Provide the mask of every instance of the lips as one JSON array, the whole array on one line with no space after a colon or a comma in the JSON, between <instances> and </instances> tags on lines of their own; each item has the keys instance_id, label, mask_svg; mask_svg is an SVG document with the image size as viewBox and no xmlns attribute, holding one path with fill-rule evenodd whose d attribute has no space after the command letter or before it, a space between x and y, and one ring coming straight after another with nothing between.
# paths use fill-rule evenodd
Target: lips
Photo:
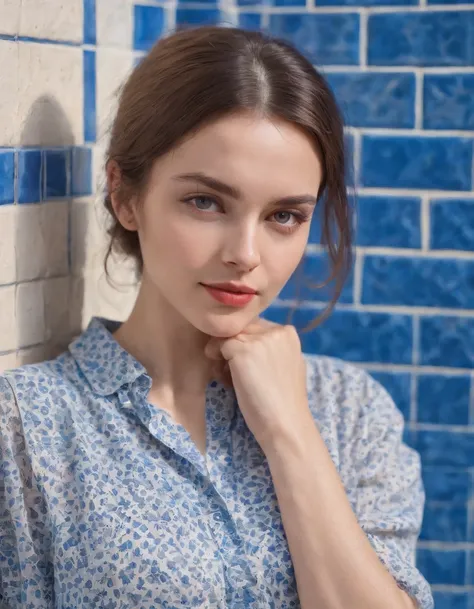
<instances>
[{"instance_id":1,"label":"lips","mask_svg":"<svg viewBox=\"0 0 474 609\"><path fill-rule=\"evenodd\" d=\"M206 287L219 290L226 292L237 294L251 294L256 295L257 291L247 286L241 284L227 283L221 283L219 284L202 284Z\"/></svg>"},{"instance_id":2,"label":"lips","mask_svg":"<svg viewBox=\"0 0 474 609\"><path fill-rule=\"evenodd\" d=\"M256 294L256 291L248 287L234 284L213 284L211 285L201 284L212 298L218 302L227 306L234 307L243 307L250 303Z\"/></svg>"}]
</instances>

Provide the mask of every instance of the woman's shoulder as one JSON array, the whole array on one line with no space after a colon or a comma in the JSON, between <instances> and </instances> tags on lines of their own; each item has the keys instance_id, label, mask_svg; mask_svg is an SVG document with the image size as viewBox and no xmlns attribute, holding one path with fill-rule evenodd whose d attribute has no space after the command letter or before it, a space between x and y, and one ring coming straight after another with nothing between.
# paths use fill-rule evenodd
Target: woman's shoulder
<instances>
[{"instance_id":1,"label":"woman's shoulder","mask_svg":"<svg viewBox=\"0 0 474 609\"><path fill-rule=\"evenodd\" d=\"M307 372L308 388L315 392L330 395L334 397L345 397L348 392L354 397L359 399L366 398L368 394L376 390L384 391L380 384L364 369L354 364L346 362L344 360L332 357L308 354L304 354Z\"/></svg>"},{"instance_id":2,"label":"woman's shoulder","mask_svg":"<svg viewBox=\"0 0 474 609\"><path fill-rule=\"evenodd\" d=\"M325 410L329 411L332 418L337 418L345 429L354 431L354 426L368 420L389 420L396 426L403 427L403 416L384 387L365 370L357 365L348 363L340 359L325 356L311 355L305 354L307 377L308 396L311 410L316 413Z\"/></svg>"},{"instance_id":3,"label":"woman's shoulder","mask_svg":"<svg viewBox=\"0 0 474 609\"><path fill-rule=\"evenodd\" d=\"M0 374L0 386L3 388L10 386L14 394L26 392L30 395L38 393L42 395L58 387L63 387L70 384L72 367L69 354L66 352L53 359L34 364L30 364L7 370Z\"/></svg>"},{"instance_id":4,"label":"woman's shoulder","mask_svg":"<svg viewBox=\"0 0 474 609\"><path fill-rule=\"evenodd\" d=\"M5 371L0 374L0 412L5 416L19 416L23 419L29 419L46 414L46 412L59 405L63 407L77 395L78 385L78 377L75 365L70 355L66 352L57 358L36 364L31 364Z\"/></svg>"}]
</instances>

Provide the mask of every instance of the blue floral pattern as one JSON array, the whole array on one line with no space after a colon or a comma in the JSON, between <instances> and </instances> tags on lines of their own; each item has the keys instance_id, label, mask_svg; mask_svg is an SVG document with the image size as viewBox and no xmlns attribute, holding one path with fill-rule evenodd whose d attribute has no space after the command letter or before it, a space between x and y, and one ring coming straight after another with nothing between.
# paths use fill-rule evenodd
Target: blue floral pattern
<instances>
[{"instance_id":1,"label":"blue floral pattern","mask_svg":"<svg viewBox=\"0 0 474 609\"><path fill-rule=\"evenodd\" d=\"M184 428L174 422L166 412L146 402L151 382L144 368L116 342L111 333L118 325L94 318L87 330L56 360L11 371L0 377L0 606L5 609L137 609L196 607L211 609L287 609L299 607L294 572L267 461L239 411L234 392L215 382L209 385L206 398L207 452L203 457ZM308 391L312 411L359 521L380 558L401 587L417 599L420 609L432 609L431 589L414 565L415 547L421 523L424 499L418 454L402 443L403 418L383 389L363 371L328 357L308 357Z\"/></svg>"}]
</instances>

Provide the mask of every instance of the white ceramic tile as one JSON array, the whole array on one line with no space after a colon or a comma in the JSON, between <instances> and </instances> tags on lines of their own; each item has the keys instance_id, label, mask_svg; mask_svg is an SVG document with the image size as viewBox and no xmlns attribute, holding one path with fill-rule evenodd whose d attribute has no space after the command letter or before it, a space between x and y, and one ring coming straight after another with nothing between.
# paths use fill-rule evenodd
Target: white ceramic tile
<instances>
[{"instance_id":1,"label":"white ceramic tile","mask_svg":"<svg viewBox=\"0 0 474 609\"><path fill-rule=\"evenodd\" d=\"M97 48L97 119L99 144L103 144L107 138L109 130L116 113L118 98L118 94L122 86L131 72L133 67L133 59L132 52L106 48Z\"/></svg>"},{"instance_id":2,"label":"white ceramic tile","mask_svg":"<svg viewBox=\"0 0 474 609\"><path fill-rule=\"evenodd\" d=\"M0 146L12 146L18 144L19 132L18 100L19 88L19 44L15 42L0 40L0 66L2 66L1 76L0 99Z\"/></svg>"},{"instance_id":3,"label":"white ceramic tile","mask_svg":"<svg viewBox=\"0 0 474 609\"><path fill-rule=\"evenodd\" d=\"M101 205L101 200L106 189L106 174L105 170L106 150L106 138L102 138L101 143L93 147L93 157L92 161L93 165L93 183L95 187L96 199L97 204Z\"/></svg>"},{"instance_id":4,"label":"white ceramic tile","mask_svg":"<svg viewBox=\"0 0 474 609\"><path fill-rule=\"evenodd\" d=\"M16 286L12 285L13 286L0 287L0 352L4 352L16 349L18 345L17 326L16 319L15 298Z\"/></svg>"},{"instance_id":5,"label":"white ceramic tile","mask_svg":"<svg viewBox=\"0 0 474 609\"><path fill-rule=\"evenodd\" d=\"M19 350L16 355L17 366L20 366L38 363L54 357L49 345L44 344L37 346L33 347Z\"/></svg>"},{"instance_id":6,"label":"white ceramic tile","mask_svg":"<svg viewBox=\"0 0 474 609\"><path fill-rule=\"evenodd\" d=\"M83 36L83 0L21 0L20 31L20 36L25 36L53 40L63 40L77 42L82 42Z\"/></svg>"},{"instance_id":7,"label":"white ceramic tile","mask_svg":"<svg viewBox=\"0 0 474 609\"><path fill-rule=\"evenodd\" d=\"M136 299L137 287L134 276L130 271L130 265L124 262L120 265L110 264L110 275L108 279L102 270L96 271L95 283L97 294L97 314L103 317L120 321L125 320L130 314Z\"/></svg>"},{"instance_id":8,"label":"white ceramic tile","mask_svg":"<svg viewBox=\"0 0 474 609\"><path fill-rule=\"evenodd\" d=\"M0 285L9 284L15 282L16 278L15 243L16 206L12 205L0 206Z\"/></svg>"},{"instance_id":9,"label":"white ceramic tile","mask_svg":"<svg viewBox=\"0 0 474 609\"><path fill-rule=\"evenodd\" d=\"M96 16L97 38L97 44L103 46L130 49L132 48L133 16L133 4L131 0L96 0Z\"/></svg>"},{"instance_id":10,"label":"white ceramic tile","mask_svg":"<svg viewBox=\"0 0 474 609\"><path fill-rule=\"evenodd\" d=\"M58 45L30 43L20 43L19 48L19 70L20 74L19 93L17 97L21 146L62 146L83 143L83 68L82 49Z\"/></svg>"},{"instance_id":11,"label":"white ceramic tile","mask_svg":"<svg viewBox=\"0 0 474 609\"><path fill-rule=\"evenodd\" d=\"M41 204L25 205L18 206L16 214L16 235L15 240L17 280L23 281L53 276L64 275L68 274L68 222L69 204L63 200Z\"/></svg>"},{"instance_id":12,"label":"white ceramic tile","mask_svg":"<svg viewBox=\"0 0 474 609\"><path fill-rule=\"evenodd\" d=\"M70 315L69 302L71 282L71 277L64 277L60 278L48 279L44 281L44 296L45 328L45 340L54 345L63 345L68 342L70 335Z\"/></svg>"},{"instance_id":13,"label":"white ceramic tile","mask_svg":"<svg viewBox=\"0 0 474 609\"><path fill-rule=\"evenodd\" d=\"M41 215L42 217L41 205L36 204L34 205L22 205L17 207L16 214L15 246L16 259L17 281L23 281L35 279L43 277L46 271L46 246L41 225Z\"/></svg>"},{"instance_id":14,"label":"white ceramic tile","mask_svg":"<svg viewBox=\"0 0 474 609\"><path fill-rule=\"evenodd\" d=\"M20 348L41 344L45 339L44 293L42 281L34 281L17 285L16 300L16 313L18 344Z\"/></svg>"},{"instance_id":15,"label":"white ceramic tile","mask_svg":"<svg viewBox=\"0 0 474 609\"><path fill-rule=\"evenodd\" d=\"M15 35L19 33L20 12L21 2L18 0L0 0L0 34Z\"/></svg>"},{"instance_id":16,"label":"white ceramic tile","mask_svg":"<svg viewBox=\"0 0 474 609\"><path fill-rule=\"evenodd\" d=\"M70 329L72 334L78 335L85 327L88 320L92 314L88 311L85 310L85 279L81 276L71 277L70 306Z\"/></svg>"},{"instance_id":17,"label":"white ceramic tile","mask_svg":"<svg viewBox=\"0 0 474 609\"><path fill-rule=\"evenodd\" d=\"M41 229L45 246L45 269L44 276L48 277L52 277L64 275L68 274L68 224L70 203L66 201L56 201L44 203L40 206L41 210Z\"/></svg>"},{"instance_id":18,"label":"white ceramic tile","mask_svg":"<svg viewBox=\"0 0 474 609\"><path fill-rule=\"evenodd\" d=\"M8 35L12 36L17 35L19 31L21 2L20 0L0 0L0 35Z\"/></svg>"},{"instance_id":19,"label":"white ceramic tile","mask_svg":"<svg viewBox=\"0 0 474 609\"><path fill-rule=\"evenodd\" d=\"M0 373L16 368L19 364L18 365L18 360L16 352L12 352L4 355L0 355Z\"/></svg>"},{"instance_id":20,"label":"white ceramic tile","mask_svg":"<svg viewBox=\"0 0 474 609\"><path fill-rule=\"evenodd\" d=\"M136 296L136 289L128 286L120 286L111 285L102 269L89 270L83 277L74 278L74 286L71 307L72 311L74 307L81 312L82 328L86 327L90 320L94 316L98 316L119 321L125 320L131 312ZM80 318L76 311L76 321Z\"/></svg>"},{"instance_id":21,"label":"white ceramic tile","mask_svg":"<svg viewBox=\"0 0 474 609\"><path fill-rule=\"evenodd\" d=\"M92 199L85 199L72 201L71 212L71 255L72 271L74 275L81 275L85 270L103 266L104 259L107 240L106 239L105 227L102 220L100 207L96 206Z\"/></svg>"}]
</instances>

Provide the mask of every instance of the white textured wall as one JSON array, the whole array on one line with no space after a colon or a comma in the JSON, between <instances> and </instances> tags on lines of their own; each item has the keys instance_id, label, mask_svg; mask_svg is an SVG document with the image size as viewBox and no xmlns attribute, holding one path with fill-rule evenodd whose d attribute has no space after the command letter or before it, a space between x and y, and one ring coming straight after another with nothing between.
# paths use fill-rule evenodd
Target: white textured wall
<instances>
[{"instance_id":1,"label":"white textured wall","mask_svg":"<svg viewBox=\"0 0 474 609\"><path fill-rule=\"evenodd\" d=\"M19 189L31 187L25 182L30 174L19 166L19 155L27 149L68 150L72 147L84 146L93 150L93 191L103 188L103 159L108 127L115 108L115 91L132 67L132 3L122 0L97 0L96 13L97 44L84 44L84 0L0 0L0 63L2 70L0 93L0 370L49 357L67 344L94 314L123 319L133 303L135 288L111 288L106 281L102 266L105 243L105 226L100 199L93 195L83 196L42 197L30 203L19 203ZM85 122L90 109L85 102L84 51L95 52L97 83L95 106L97 133L96 141L86 141ZM8 188L1 152L15 153L15 196L13 201L1 201ZM113 276L119 283L131 284L130 274L121 266L114 269ZM72 178L70 168L66 179L70 186Z\"/></svg>"}]
</instances>

